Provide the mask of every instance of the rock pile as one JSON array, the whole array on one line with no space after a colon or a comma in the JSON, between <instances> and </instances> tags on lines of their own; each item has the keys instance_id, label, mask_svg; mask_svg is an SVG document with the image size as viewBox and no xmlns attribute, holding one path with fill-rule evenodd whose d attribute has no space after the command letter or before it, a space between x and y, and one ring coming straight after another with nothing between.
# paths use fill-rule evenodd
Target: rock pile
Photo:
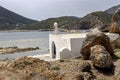
<instances>
[{"instance_id":1,"label":"rock pile","mask_svg":"<svg viewBox=\"0 0 120 80\"><path fill-rule=\"evenodd\" d=\"M37 58L26 57L22 57L10 63L3 68L2 66L2 71L0 75L0 80L8 80L6 79L15 80L39 80L37 79L42 80L46 80L46 79L50 80L54 80L55 76L57 76L57 73L53 72L55 71L50 70L50 63L43 60L41 60ZM5 79L2 79L3 78Z\"/></svg>"},{"instance_id":2,"label":"rock pile","mask_svg":"<svg viewBox=\"0 0 120 80\"><path fill-rule=\"evenodd\" d=\"M89 33L88 34L84 42L83 43L81 50L81 52L80 52L82 55L83 59L90 59L90 48L93 46L97 45L101 45L105 47L108 52L109 52L111 56L113 55L113 51L110 41L109 37L100 31L95 29L96 30L93 30Z\"/></svg>"},{"instance_id":3,"label":"rock pile","mask_svg":"<svg viewBox=\"0 0 120 80\"><path fill-rule=\"evenodd\" d=\"M83 45L81 49L82 58L85 60L87 59L91 59L92 63L95 67L102 68L111 68L112 64L113 66L112 57L114 57L113 50L109 37L99 30L98 29L94 29L89 33L88 34L84 42L83 41Z\"/></svg>"}]
</instances>

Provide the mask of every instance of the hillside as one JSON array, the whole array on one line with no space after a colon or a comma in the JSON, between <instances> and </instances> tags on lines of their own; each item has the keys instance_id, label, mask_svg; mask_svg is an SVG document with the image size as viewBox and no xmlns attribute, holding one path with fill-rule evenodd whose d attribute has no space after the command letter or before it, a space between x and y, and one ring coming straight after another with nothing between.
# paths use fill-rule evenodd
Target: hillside
<instances>
[{"instance_id":1,"label":"hillside","mask_svg":"<svg viewBox=\"0 0 120 80\"><path fill-rule=\"evenodd\" d=\"M0 7L0 30L9 29L15 29L30 30L48 29L53 29L53 24L54 22L58 22L59 26L59 28L71 30L75 29L79 30L80 29L88 29L93 28L97 26L98 28L98 26L103 29L109 27L111 23L112 14L114 13L116 9L120 7L120 5L116 5L118 6L115 6L106 10L107 11L98 11L90 13L85 16L81 18L72 16L65 16L54 18L48 18L48 19L37 22L36 20L36 22L33 20L28 19L17 14L6 9L2 7Z\"/></svg>"},{"instance_id":2,"label":"hillside","mask_svg":"<svg viewBox=\"0 0 120 80\"><path fill-rule=\"evenodd\" d=\"M58 22L59 26L59 28L71 30L74 29L78 30L81 29L87 29L95 27L97 25L101 26L103 28L109 25L110 25L112 15L105 12L99 11L95 12L94 12L86 15L85 17L81 18L70 16L66 16L55 18L51 18L38 22L30 24L27 25L20 28L21 29L27 29L31 30L35 29L33 30L46 29L53 29L53 24L54 22Z\"/></svg>"},{"instance_id":3,"label":"hillside","mask_svg":"<svg viewBox=\"0 0 120 80\"><path fill-rule=\"evenodd\" d=\"M27 25L19 29L27 29L32 30L45 29L53 29L53 24L54 22L58 22L58 23L60 27L60 28L64 28L71 29L75 27L73 26L75 26L77 21L79 21L79 18L71 16L67 17L69 16L65 16L63 17L53 18L49 18L45 20L38 22L30 24Z\"/></svg>"},{"instance_id":4,"label":"hillside","mask_svg":"<svg viewBox=\"0 0 120 80\"><path fill-rule=\"evenodd\" d=\"M101 28L105 28L109 26L111 21L112 15L105 12L99 11L95 11L97 12L93 12L89 14L88 14L81 19L80 21L81 25L81 29L87 29L97 27Z\"/></svg>"},{"instance_id":5,"label":"hillside","mask_svg":"<svg viewBox=\"0 0 120 80\"><path fill-rule=\"evenodd\" d=\"M74 29L78 29L76 30L83 29L88 29L93 28L97 26L98 28L98 26L103 29L108 29L108 28L111 24L111 20L112 16L116 9L120 7L120 5L116 5L118 6L115 6L104 11L99 11L93 12L88 14L82 18L67 16L59 17L55 18L51 18L38 22L27 25L20 28L18 29L26 29L30 30L35 29L33 30L44 29L53 29L53 24L54 22L58 22L59 26L59 28L66 29L70 29L68 30Z\"/></svg>"},{"instance_id":6,"label":"hillside","mask_svg":"<svg viewBox=\"0 0 120 80\"><path fill-rule=\"evenodd\" d=\"M105 12L110 13L108 14L113 14L119 7L120 9L120 4L118 5L113 7L106 10Z\"/></svg>"},{"instance_id":7,"label":"hillside","mask_svg":"<svg viewBox=\"0 0 120 80\"><path fill-rule=\"evenodd\" d=\"M16 27L25 26L23 25L31 23L35 22L35 21L24 17L17 14L9 10L4 8L1 6L0 7L0 30L3 30L7 29L5 30L11 29L15 29Z\"/></svg>"}]
</instances>

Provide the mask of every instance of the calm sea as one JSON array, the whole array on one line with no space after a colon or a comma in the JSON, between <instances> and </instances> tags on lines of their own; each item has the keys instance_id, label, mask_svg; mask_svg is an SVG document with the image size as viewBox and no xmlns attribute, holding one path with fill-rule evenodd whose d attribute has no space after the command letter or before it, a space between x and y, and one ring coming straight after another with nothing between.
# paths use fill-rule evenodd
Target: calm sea
<instances>
[{"instance_id":1,"label":"calm sea","mask_svg":"<svg viewBox=\"0 0 120 80\"><path fill-rule=\"evenodd\" d=\"M19 53L11 54L0 55L0 59L11 58L17 58L23 56L29 56L43 54L50 53L48 52L49 48L49 34L53 32L49 31L41 32L35 31L32 31L28 32L0 32L0 47L7 47L18 46L20 48L35 47L39 47L40 49L41 50L31 51Z\"/></svg>"}]
</instances>

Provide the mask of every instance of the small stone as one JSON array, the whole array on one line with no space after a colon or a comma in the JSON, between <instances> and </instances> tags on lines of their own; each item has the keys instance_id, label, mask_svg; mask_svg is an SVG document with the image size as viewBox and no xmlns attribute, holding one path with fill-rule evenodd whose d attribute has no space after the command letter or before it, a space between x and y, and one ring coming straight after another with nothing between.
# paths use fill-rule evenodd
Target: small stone
<instances>
[{"instance_id":1,"label":"small stone","mask_svg":"<svg viewBox=\"0 0 120 80\"><path fill-rule=\"evenodd\" d=\"M88 62L84 62L81 66L81 68L80 68L82 72L89 72L91 68L90 64Z\"/></svg>"},{"instance_id":2,"label":"small stone","mask_svg":"<svg viewBox=\"0 0 120 80\"><path fill-rule=\"evenodd\" d=\"M84 76L79 74L80 75L77 75L75 76L76 80L84 80Z\"/></svg>"}]
</instances>

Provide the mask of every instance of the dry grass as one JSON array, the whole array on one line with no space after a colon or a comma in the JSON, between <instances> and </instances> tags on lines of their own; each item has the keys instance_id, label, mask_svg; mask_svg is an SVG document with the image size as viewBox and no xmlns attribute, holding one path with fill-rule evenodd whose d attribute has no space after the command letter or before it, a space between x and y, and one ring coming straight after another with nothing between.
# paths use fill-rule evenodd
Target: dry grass
<instances>
[{"instance_id":1,"label":"dry grass","mask_svg":"<svg viewBox=\"0 0 120 80\"><path fill-rule=\"evenodd\" d=\"M120 49L115 49L114 52L116 56L116 57L120 59Z\"/></svg>"},{"instance_id":2,"label":"dry grass","mask_svg":"<svg viewBox=\"0 0 120 80\"><path fill-rule=\"evenodd\" d=\"M120 52L120 49L115 49L114 51L116 52Z\"/></svg>"}]
</instances>

